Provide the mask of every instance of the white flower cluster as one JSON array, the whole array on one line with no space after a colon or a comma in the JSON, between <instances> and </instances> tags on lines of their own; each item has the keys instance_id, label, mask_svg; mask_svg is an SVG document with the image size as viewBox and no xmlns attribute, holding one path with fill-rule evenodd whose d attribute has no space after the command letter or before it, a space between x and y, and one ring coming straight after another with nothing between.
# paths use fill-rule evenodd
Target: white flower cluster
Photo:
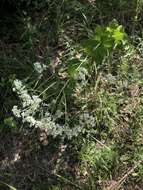
<instances>
[{"instance_id":1,"label":"white flower cluster","mask_svg":"<svg viewBox=\"0 0 143 190\"><path fill-rule=\"evenodd\" d=\"M105 81L104 82L111 84L115 84L117 82L117 78L111 74L108 74L104 76L101 78Z\"/></svg>"},{"instance_id":2,"label":"white flower cluster","mask_svg":"<svg viewBox=\"0 0 143 190\"><path fill-rule=\"evenodd\" d=\"M17 80L14 81L14 86L13 90L16 91L21 101L21 109L16 106L14 106L12 110L15 116L21 118L23 123L28 123L30 127L43 128L47 130L48 134L53 136L54 137L58 136L59 135L63 137L67 137L68 139L72 139L71 138L79 135L79 133L83 132L85 126L95 127L95 120L93 116L91 116L87 113L83 113L79 118L79 124L71 128L67 125L60 125L56 123L56 119L61 117L64 113L62 113L59 109L54 116L50 114L49 109L48 111L49 107L47 104L47 108L43 113L42 106L46 105L45 104L41 102L43 101L37 96L30 96L21 81ZM36 117L38 112L40 116L41 117ZM43 114L40 113L40 109Z\"/></svg>"},{"instance_id":3,"label":"white flower cluster","mask_svg":"<svg viewBox=\"0 0 143 190\"><path fill-rule=\"evenodd\" d=\"M95 125L95 117L94 117L88 113L86 113L88 112L84 113L81 115L80 116L79 120L79 124L82 126L86 125L92 127L96 126Z\"/></svg>"},{"instance_id":4,"label":"white flower cluster","mask_svg":"<svg viewBox=\"0 0 143 190\"><path fill-rule=\"evenodd\" d=\"M14 86L13 90L16 91L20 99L22 104L21 109L20 109L16 106L14 106L12 110L15 116L20 117L22 117L23 122L26 122L30 123L31 127L33 125L35 125L36 121L33 117L33 116L36 112L40 106L40 103L43 101L37 96L30 96L28 93L27 89L25 89L25 86L23 86L22 82L18 80L15 80L14 82Z\"/></svg>"},{"instance_id":5,"label":"white flower cluster","mask_svg":"<svg viewBox=\"0 0 143 190\"><path fill-rule=\"evenodd\" d=\"M82 67L79 67L78 70L79 71L75 74L74 79L78 81L79 81L80 85L80 86L84 87L88 84L87 83L86 77L88 76L88 72L86 68Z\"/></svg>"},{"instance_id":6,"label":"white flower cluster","mask_svg":"<svg viewBox=\"0 0 143 190\"><path fill-rule=\"evenodd\" d=\"M46 65L39 62L35 62L34 65L33 63L35 71L39 74L39 78L40 76L41 78L43 71L47 69L47 66Z\"/></svg>"}]
</instances>

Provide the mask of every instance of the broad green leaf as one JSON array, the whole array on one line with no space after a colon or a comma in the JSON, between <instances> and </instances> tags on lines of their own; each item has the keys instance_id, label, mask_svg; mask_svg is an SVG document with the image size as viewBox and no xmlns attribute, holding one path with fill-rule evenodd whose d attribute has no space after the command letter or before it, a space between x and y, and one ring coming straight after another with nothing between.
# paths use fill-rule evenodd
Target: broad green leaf
<instances>
[{"instance_id":1,"label":"broad green leaf","mask_svg":"<svg viewBox=\"0 0 143 190\"><path fill-rule=\"evenodd\" d=\"M14 117L9 117L4 119L4 124L10 127L15 128L16 126L16 124L13 118Z\"/></svg>"},{"instance_id":2,"label":"broad green leaf","mask_svg":"<svg viewBox=\"0 0 143 190\"><path fill-rule=\"evenodd\" d=\"M115 43L118 43L122 41L124 37L124 33L120 31L116 30L115 30L112 36L115 40Z\"/></svg>"}]
</instances>

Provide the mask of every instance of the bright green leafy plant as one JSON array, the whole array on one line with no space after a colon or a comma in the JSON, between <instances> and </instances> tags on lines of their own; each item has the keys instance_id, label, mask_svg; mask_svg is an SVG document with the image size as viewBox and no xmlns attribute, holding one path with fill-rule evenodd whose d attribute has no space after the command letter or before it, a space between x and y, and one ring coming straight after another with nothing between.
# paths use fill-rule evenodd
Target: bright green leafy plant
<instances>
[{"instance_id":1,"label":"bright green leafy plant","mask_svg":"<svg viewBox=\"0 0 143 190\"><path fill-rule=\"evenodd\" d=\"M122 26L117 23L117 21L113 20L107 27L101 26L97 26L95 30L95 31L91 37L83 43L83 48L87 56L92 57L90 58L98 64L101 64L105 58L111 54L116 48L121 46L127 37Z\"/></svg>"}]
</instances>

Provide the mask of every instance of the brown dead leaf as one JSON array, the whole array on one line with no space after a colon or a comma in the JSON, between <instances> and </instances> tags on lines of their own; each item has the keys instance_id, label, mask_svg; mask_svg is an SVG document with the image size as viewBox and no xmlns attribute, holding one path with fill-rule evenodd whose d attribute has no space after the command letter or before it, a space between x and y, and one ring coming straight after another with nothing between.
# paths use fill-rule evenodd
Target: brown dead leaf
<instances>
[{"instance_id":1,"label":"brown dead leaf","mask_svg":"<svg viewBox=\"0 0 143 190\"><path fill-rule=\"evenodd\" d=\"M136 84L132 85L129 87L129 96L134 97L135 97L139 96L140 92L140 89L138 85Z\"/></svg>"}]
</instances>

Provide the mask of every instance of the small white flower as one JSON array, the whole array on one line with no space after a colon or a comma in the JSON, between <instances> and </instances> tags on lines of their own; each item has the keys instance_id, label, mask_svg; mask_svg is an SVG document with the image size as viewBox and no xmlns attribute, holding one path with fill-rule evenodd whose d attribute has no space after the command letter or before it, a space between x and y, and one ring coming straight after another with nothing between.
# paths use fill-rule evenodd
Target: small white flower
<instances>
[{"instance_id":1,"label":"small white flower","mask_svg":"<svg viewBox=\"0 0 143 190\"><path fill-rule=\"evenodd\" d=\"M35 126L36 122L36 120L31 116L29 116L25 118L25 122L27 122L31 125L29 126Z\"/></svg>"},{"instance_id":2,"label":"small white flower","mask_svg":"<svg viewBox=\"0 0 143 190\"><path fill-rule=\"evenodd\" d=\"M47 66L39 62L36 62L32 65L34 65L34 69L36 70L38 74L42 74L43 71L46 70L47 67L45 67Z\"/></svg>"},{"instance_id":3,"label":"small white flower","mask_svg":"<svg viewBox=\"0 0 143 190\"><path fill-rule=\"evenodd\" d=\"M16 79L15 81L14 79L14 86L15 86L14 90L18 90L18 91L22 89L23 87L22 82L20 80Z\"/></svg>"},{"instance_id":4,"label":"small white flower","mask_svg":"<svg viewBox=\"0 0 143 190\"><path fill-rule=\"evenodd\" d=\"M17 117L21 117L20 113L22 112L18 109L18 107L17 106L13 106L13 107L12 111L15 116Z\"/></svg>"}]
</instances>

